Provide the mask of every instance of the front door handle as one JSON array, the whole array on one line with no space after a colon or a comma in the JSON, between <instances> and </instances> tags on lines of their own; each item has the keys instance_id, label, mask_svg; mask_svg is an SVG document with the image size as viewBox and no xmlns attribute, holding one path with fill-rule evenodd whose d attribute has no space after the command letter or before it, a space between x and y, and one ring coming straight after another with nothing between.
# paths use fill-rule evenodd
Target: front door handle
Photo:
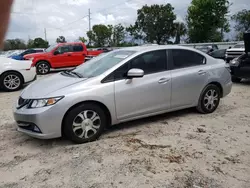
<instances>
[{"instance_id":1,"label":"front door handle","mask_svg":"<svg viewBox=\"0 0 250 188\"><path fill-rule=\"evenodd\" d=\"M160 84L166 83L170 81L170 79L168 78L162 78L157 82Z\"/></svg>"},{"instance_id":2,"label":"front door handle","mask_svg":"<svg viewBox=\"0 0 250 188\"><path fill-rule=\"evenodd\" d=\"M205 75L206 73L207 72L203 70L199 70L198 73L200 75Z\"/></svg>"},{"instance_id":3,"label":"front door handle","mask_svg":"<svg viewBox=\"0 0 250 188\"><path fill-rule=\"evenodd\" d=\"M68 54L68 56L73 56L70 54Z\"/></svg>"}]
</instances>

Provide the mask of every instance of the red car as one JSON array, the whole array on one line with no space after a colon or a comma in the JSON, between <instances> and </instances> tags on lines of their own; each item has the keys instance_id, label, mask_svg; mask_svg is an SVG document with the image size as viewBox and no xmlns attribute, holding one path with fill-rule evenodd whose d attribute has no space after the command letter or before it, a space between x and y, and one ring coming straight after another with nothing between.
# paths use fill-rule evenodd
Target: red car
<instances>
[{"instance_id":1,"label":"red car","mask_svg":"<svg viewBox=\"0 0 250 188\"><path fill-rule=\"evenodd\" d=\"M53 45L46 49L44 53L40 53L32 54L24 56L24 59L28 60L32 59L33 63L32 66L36 66L38 75L39 74L45 74L49 73L50 69L54 68L75 67L81 64L85 61L85 57L88 55L87 49L85 44L80 42L76 42L78 43L61 43L54 45Z\"/></svg>"}]
</instances>

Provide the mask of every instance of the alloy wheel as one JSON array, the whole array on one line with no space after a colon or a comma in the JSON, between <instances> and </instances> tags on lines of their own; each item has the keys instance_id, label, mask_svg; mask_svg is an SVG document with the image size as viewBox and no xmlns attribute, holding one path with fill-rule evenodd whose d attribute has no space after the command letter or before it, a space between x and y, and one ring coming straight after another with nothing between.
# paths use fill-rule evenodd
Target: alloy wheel
<instances>
[{"instance_id":1,"label":"alloy wheel","mask_svg":"<svg viewBox=\"0 0 250 188\"><path fill-rule=\"evenodd\" d=\"M42 63L40 64L39 64L37 68L38 68L38 72L44 74L48 73L49 71L49 66L47 64L43 63Z\"/></svg>"},{"instance_id":2,"label":"alloy wheel","mask_svg":"<svg viewBox=\"0 0 250 188\"><path fill-rule=\"evenodd\" d=\"M95 135L100 127L101 125L101 119L99 115L95 112L91 110L86 110L80 113L74 118L72 127L74 134L78 137L82 139L86 139L91 137Z\"/></svg>"},{"instance_id":3,"label":"alloy wheel","mask_svg":"<svg viewBox=\"0 0 250 188\"><path fill-rule=\"evenodd\" d=\"M19 86L20 88L21 80L18 76L13 74L10 74L8 75L4 78L3 83L6 88L10 90L14 90L18 88Z\"/></svg>"},{"instance_id":4,"label":"alloy wheel","mask_svg":"<svg viewBox=\"0 0 250 188\"><path fill-rule=\"evenodd\" d=\"M204 98L204 105L206 109L210 111L214 109L217 105L217 104L219 101L219 95L216 90L212 89L211 89L207 91Z\"/></svg>"}]
</instances>

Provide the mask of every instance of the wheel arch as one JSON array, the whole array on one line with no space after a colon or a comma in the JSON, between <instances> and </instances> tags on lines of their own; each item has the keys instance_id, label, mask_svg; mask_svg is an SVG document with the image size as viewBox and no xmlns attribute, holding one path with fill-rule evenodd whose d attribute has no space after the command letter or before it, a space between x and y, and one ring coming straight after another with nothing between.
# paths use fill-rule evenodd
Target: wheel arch
<instances>
[{"instance_id":1,"label":"wheel arch","mask_svg":"<svg viewBox=\"0 0 250 188\"><path fill-rule=\"evenodd\" d=\"M0 80L5 73L9 73L13 72L19 74L21 77L23 84L25 81L24 77L19 71L15 70L7 70L3 72L0 74Z\"/></svg>"},{"instance_id":2,"label":"wheel arch","mask_svg":"<svg viewBox=\"0 0 250 188\"><path fill-rule=\"evenodd\" d=\"M70 111L75 108L83 104L90 103L92 103L93 105L93 103L99 106L104 110L105 114L107 117L107 122L108 120L107 125L109 126L111 125L112 119L110 111L106 105L98 101L92 100L86 100L88 101L84 101L77 103L69 108L64 115L62 120L61 127L61 133L63 137L64 135L63 131L65 119Z\"/></svg>"},{"instance_id":3,"label":"wheel arch","mask_svg":"<svg viewBox=\"0 0 250 188\"><path fill-rule=\"evenodd\" d=\"M211 83L207 84L205 88L209 85L213 85L217 86L220 90L220 92L221 96L220 96L222 99L223 95L223 88L221 84L222 83L220 83L216 81L212 81L214 82L209 82Z\"/></svg>"},{"instance_id":4,"label":"wheel arch","mask_svg":"<svg viewBox=\"0 0 250 188\"><path fill-rule=\"evenodd\" d=\"M50 67L52 67L50 62L47 60L46 60L40 59L42 60L38 60L35 64L36 67L38 63L41 62L47 62L48 63Z\"/></svg>"}]
</instances>

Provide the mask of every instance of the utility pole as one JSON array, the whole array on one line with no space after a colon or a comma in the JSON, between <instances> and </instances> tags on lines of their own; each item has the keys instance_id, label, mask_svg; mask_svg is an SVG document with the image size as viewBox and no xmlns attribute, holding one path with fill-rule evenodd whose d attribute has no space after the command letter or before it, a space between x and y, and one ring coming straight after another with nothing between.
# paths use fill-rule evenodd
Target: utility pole
<instances>
[{"instance_id":1,"label":"utility pole","mask_svg":"<svg viewBox=\"0 0 250 188\"><path fill-rule=\"evenodd\" d=\"M46 28L44 28L45 40L46 42L47 40L47 33Z\"/></svg>"},{"instance_id":2,"label":"utility pole","mask_svg":"<svg viewBox=\"0 0 250 188\"><path fill-rule=\"evenodd\" d=\"M88 13L89 21L89 31L91 31L91 14L90 9L88 9ZM91 39L89 39L89 46L91 46Z\"/></svg>"},{"instance_id":3,"label":"utility pole","mask_svg":"<svg viewBox=\"0 0 250 188\"><path fill-rule=\"evenodd\" d=\"M91 13L89 8L88 10L89 14L88 12L89 22L89 31L91 31Z\"/></svg>"}]
</instances>

